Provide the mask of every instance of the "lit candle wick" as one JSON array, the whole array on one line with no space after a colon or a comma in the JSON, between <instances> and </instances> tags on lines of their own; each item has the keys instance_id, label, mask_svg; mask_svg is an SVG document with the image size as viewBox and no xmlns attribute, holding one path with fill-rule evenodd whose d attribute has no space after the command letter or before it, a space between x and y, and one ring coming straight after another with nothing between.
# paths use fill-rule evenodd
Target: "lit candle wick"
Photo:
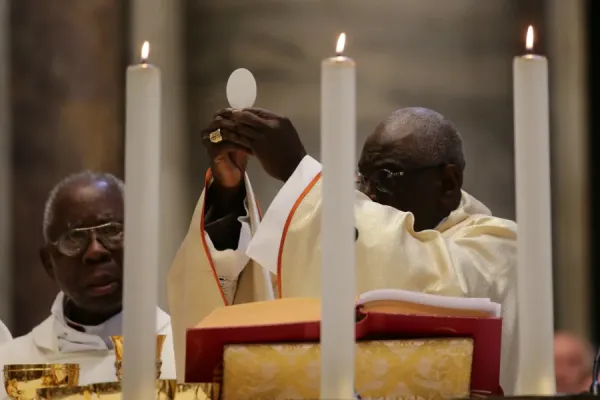
<instances>
[{"instance_id":1,"label":"lit candle wick","mask_svg":"<svg viewBox=\"0 0 600 400\"><path fill-rule=\"evenodd\" d=\"M526 49L528 52L532 52L533 51L534 43L534 31L532 26L530 25L527 30L526 37Z\"/></svg>"},{"instance_id":2,"label":"lit candle wick","mask_svg":"<svg viewBox=\"0 0 600 400\"><path fill-rule=\"evenodd\" d=\"M342 56L345 46L346 39L346 35L345 33L341 33L338 39L336 47L336 55L338 56Z\"/></svg>"},{"instance_id":3,"label":"lit candle wick","mask_svg":"<svg viewBox=\"0 0 600 400\"><path fill-rule=\"evenodd\" d=\"M147 41L145 41L142 46L141 51L141 60L142 64L147 64L150 48L149 42Z\"/></svg>"}]
</instances>

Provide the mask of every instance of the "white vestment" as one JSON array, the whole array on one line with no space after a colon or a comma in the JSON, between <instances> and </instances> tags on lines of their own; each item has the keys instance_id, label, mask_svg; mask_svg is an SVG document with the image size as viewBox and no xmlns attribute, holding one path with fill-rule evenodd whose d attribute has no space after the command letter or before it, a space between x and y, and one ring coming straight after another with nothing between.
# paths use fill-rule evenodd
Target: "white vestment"
<instances>
[{"instance_id":1,"label":"white vestment","mask_svg":"<svg viewBox=\"0 0 600 400\"><path fill-rule=\"evenodd\" d=\"M206 188L211 184L210 169L205 178L205 187L196 206L188 232L181 245L169 270L168 283L169 308L173 325L173 335L176 358L177 381L184 382L186 330L193 327L214 309L228 305L269 300L274 298L273 284L274 278L268 271L256 264L245 255L245 250L261 219L261 215L249 180L246 175L245 182L247 191L246 208L248 216L240 218L241 230L237 250L216 251L208 234L204 232L205 198Z\"/></svg>"},{"instance_id":2,"label":"white vestment","mask_svg":"<svg viewBox=\"0 0 600 400\"><path fill-rule=\"evenodd\" d=\"M65 364L79 364L80 368L79 385L85 385L94 383L113 382L117 380L115 373L115 354L109 336L117 336L122 335L122 314L117 315L98 326L84 327L85 333L68 326L62 312L64 301L64 293L59 293L52 307L52 312L50 316L26 335L14 339L0 346L0 365L15 364L46 364L50 363ZM162 362L161 375L162 379L175 379L175 364L171 325L171 319L168 314L157 308L157 334L167 335L162 351ZM0 388L0 399L7 399L2 375L2 384Z\"/></svg>"},{"instance_id":3,"label":"white vestment","mask_svg":"<svg viewBox=\"0 0 600 400\"><path fill-rule=\"evenodd\" d=\"M0 322L0 345L11 340L12 338L11 332L9 330L4 324L1 320Z\"/></svg>"},{"instance_id":4,"label":"white vestment","mask_svg":"<svg viewBox=\"0 0 600 400\"><path fill-rule=\"evenodd\" d=\"M359 234L356 243L356 295L375 289L394 288L448 296L488 298L502 305L503 329L501 383L506 395L514 392L517 346L516 336L516 224L512 221L494 217L483 204L464 192L459 207L433 230L414 232L414 215L375 203L362 193L356 191L355 204L356 227ZM217 278L221 271L231 271L246 262L256 270L260 267L276 275L277 297L320 297L321 293L321 232L321 164L307 155L278 193L258 227L251 226L252 235L247 242L241 240L237 250L216 251L203 231L204 193L200 198L188 233L172 265L169 280L169 295L186 298L176 303L170 296L170 308L173 320L176 349L178 338L181 343L176 355L178 365L183 362L185 329L193 327L213 309L231 304L226 300ZM253 196L247 181L247 196ZM264 285L259 278L254 283Z\"/></svg>"}]
</instances>

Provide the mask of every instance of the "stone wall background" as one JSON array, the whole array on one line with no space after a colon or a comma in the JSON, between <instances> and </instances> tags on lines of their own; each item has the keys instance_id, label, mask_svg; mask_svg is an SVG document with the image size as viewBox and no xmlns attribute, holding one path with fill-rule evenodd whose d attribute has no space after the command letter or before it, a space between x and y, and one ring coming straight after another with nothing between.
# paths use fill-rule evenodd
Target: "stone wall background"
<instances>
[{"instance_id":1,"label":"stone wall background","mask_svg":"<svg viewBox=\"0 0 600 400\"><path fill-rule=\"evenodd\" d=\"M68 174L84 169L107 171L123 177L123 114L125 57L126 15L122 0L62 0L58 2L42 0L19 0L11 2L10 18L11 24L10 44L11 76L12 159L13 177L12 181L13 305L13 321L8 323L14 336L24 334L49 315L49 308L58 290L44 272L37 251L42 243L42 219L45 200L52 186Z\"/></svg>"}]
</instances>

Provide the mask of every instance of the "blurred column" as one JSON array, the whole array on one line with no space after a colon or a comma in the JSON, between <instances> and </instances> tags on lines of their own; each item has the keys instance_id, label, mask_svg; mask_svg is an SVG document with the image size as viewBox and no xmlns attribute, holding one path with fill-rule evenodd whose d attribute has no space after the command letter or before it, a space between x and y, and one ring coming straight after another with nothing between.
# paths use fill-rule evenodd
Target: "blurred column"
<instances>
[{"instance_id":1,"label":"blurred column","mask_svg":"<svg viewBox=\"0 0 600 400\"><path fill-rule=\"evenodd\" d=\"M161 185L161 242L160 257L162 280L163 284L160 288L159 302L165 309L167 305L166 288L166 275L171 262L187 230L193 209L186 186L187 182L187 136L184 126L183 56L182 13L183 9L181 0L131 0L131 21L130 60L135 63L139 60L141 43L146 40L150 42L150 62L161 68L162 74L162 145L160 187Z\"/></svg>"},{"instance_id":2,"label":"blurred column","mask_svg":"<svg viewBox=\"0 0 600 400\"><path fill-rule=\"evenodd\" d=\"M12 329L12 286L12 253L11 226L12 222L11 213L11 172L10 113L9 70L10 65L9 52L9 36L10 32L9 17L9 0L0 0L0 319Z\"/></svg>"},{"instance_id":3,"label":"blurred column","mask_svg":"<svg viewBox=\"0 0 600 400\"><path fill-rule=\"evenodd\" d=\"M589 286L589 239L588 162L587 89L585 15L585 5L583 0L549 0L546 4L546 15L550 69L550 83L552 127L553 203L553 222L554 246L556 327L573 331L589 338L590 323L589 306L590 299Z\"/></svg>"},{"instance_id":4,"label":"blurred column","mask_svg":"<svg viewBox=\"0 0 600 400\"><path fill-rule=\"evenodd\" d=\"M13 245L13 275L15 334L23 334L47 317L57 289L46 275L39 261L39 248L42 243L42 220L44 203L51 187L66 175L84 169L106 171L122 176L123 146L123 111L125 64L125 11L123 0L62 0L58 3L46 0L10 0L11 52L12 143L13 163L12 189Z\"/></svg>"}]
</instances>

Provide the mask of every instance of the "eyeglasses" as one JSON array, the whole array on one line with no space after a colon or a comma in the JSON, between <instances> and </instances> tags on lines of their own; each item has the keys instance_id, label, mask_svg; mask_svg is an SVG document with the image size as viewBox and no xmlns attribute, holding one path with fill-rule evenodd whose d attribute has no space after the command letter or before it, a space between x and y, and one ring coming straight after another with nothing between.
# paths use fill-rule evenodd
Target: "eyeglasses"
<instances>
[{"instance_id":1,"label":"eyeglasses","mask_svg":"<svg viewBox=\"0 0 600 400\"><path fill-rule=\"evenodd\" d=\"M394 172L387 169L382 169L376 170L366 176L357 171L357 189L362 192L365 193L369 192L371 188L373 188L380 192L389 194L393 194L393 190L399 185L402 180L397 179L408 174L412 174L418 172L431 169L444 167L447 164L440 164L436 165L409 169L407 170Z\"/></svg>"},{"instance_id":2,"label":"eyeglasses","mask_svg":"<svg viewBox=\"0 0 600 400\"><path fill-rule=\"evenodd\" d=\"M98 226L72 229L64 233L54 242L50 242L63 255L70 257L76 256L82 253L88 248L94 237L108 250L119 250L123 248L123 243L124 233L122 224L114 222L110 222Z\"/></svg>"},{"instance_id":3,"label":"eyeglasses","mask_svg":"<svg viewBox=\"0 0 600 400\"><path fill-rule=\"evenodd\" d=\"M367 192L372 187L381 192L392 194L391 188L394 188L394 179L404 175L404 171L393 172L386 169L380 169L366 176L357 171L357 189L362 192Z\"/></svg>"}]
</instances>

